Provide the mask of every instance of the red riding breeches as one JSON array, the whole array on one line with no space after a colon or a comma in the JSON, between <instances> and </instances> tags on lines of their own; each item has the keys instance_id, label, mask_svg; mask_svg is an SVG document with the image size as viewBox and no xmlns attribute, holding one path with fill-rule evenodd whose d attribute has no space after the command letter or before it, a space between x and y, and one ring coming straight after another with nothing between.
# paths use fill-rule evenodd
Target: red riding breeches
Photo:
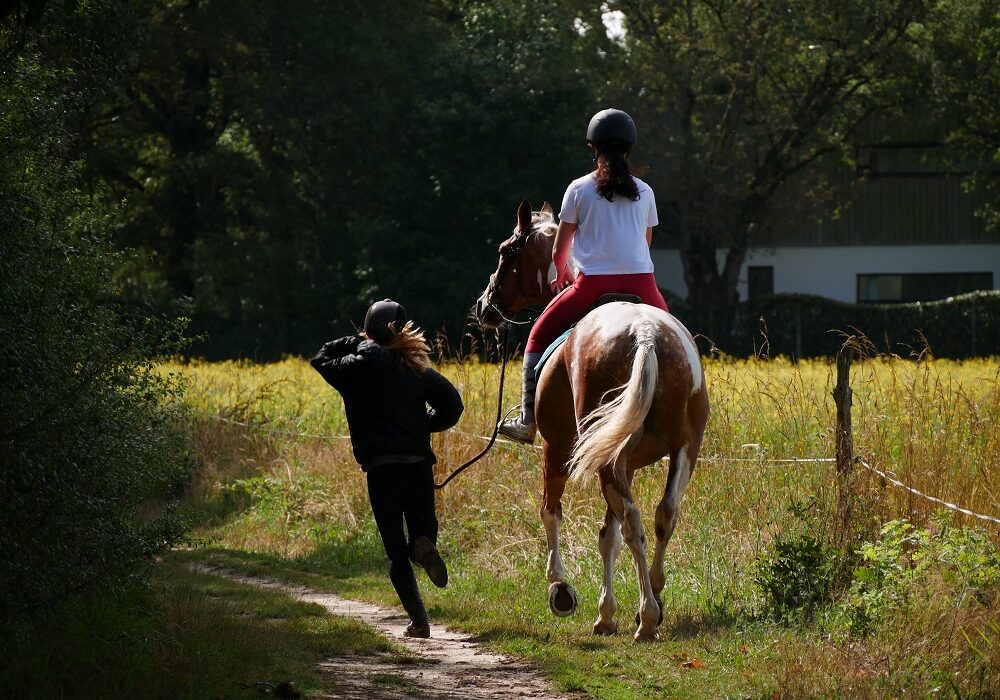
<instances>
[{"instance_id":1,"label":"red riding breeches","mask_svg":"<svg viewBox=\"0 0 1000 700\"><path fill-rule=\"evenodd\" d=\"M653 273L584 276L581 272L572 285L557 295L548 305L535 322L529 334L525 349L525 353L541 353L562 333L585 316L600 296L610 293L623 293L638 295L644 303L669 312L667 305L657 287Z\"/></svg>"}]
</instances>

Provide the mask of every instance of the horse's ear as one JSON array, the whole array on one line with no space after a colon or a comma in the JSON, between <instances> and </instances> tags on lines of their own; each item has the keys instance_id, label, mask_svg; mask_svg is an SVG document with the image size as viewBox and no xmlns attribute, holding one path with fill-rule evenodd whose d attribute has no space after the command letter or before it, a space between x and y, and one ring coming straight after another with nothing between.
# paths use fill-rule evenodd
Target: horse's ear
<instances>
[{"instance_id":1,"label":"horse's ear","mask_svg":"<svg viewBox=\"0 0 1000 700\"><path fill-rule=\"evenodd\" d=\"M524 235L530 232L532 227L532 217L531 204L527 199L523 199L519 204L517 212L519 234Z\"/></svg>"},{"instance_id":2,"label":"horse's ear","mask_svg":"<svg viewBox=\"0 0 1000 700\"><path fill-rule=\"evenodd\" d=\"M540 212L541 213L548 216L549 218L553 218L553 211L549 203L546 200L541 207Z\"/></svg>"}]
</instances>

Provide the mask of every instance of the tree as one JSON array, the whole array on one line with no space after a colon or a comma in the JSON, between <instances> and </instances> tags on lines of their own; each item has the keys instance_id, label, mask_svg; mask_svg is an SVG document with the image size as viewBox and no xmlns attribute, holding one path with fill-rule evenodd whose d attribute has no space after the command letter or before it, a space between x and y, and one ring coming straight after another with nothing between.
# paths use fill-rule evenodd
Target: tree
<instances>
[{"instance_id":1,"label":"tree","mask_svg":"<svg viewBox=\"0 0 1000 700\"><path fill-rule=\"evenodd\" d=\"M772 206L777 195L792 182L803 189L805 196L827 193L823 161L851 158L852 138L864 121L906 103L903 79L911 68L912 34L926 15L925 2L906 0L783 0L777 3L754 0L685 0L681 2L618 0L608 6L625 14L624 63L617 95L634 109L640 124L644 125L642 151L655 154L648 177L661 194L658 200L662 229L679 243L691 300L697 303L734 303L739 271L754 237L781 215ZM726 251L720 268L717 256Z\"/></svg>"},{"instance_id":2,"label":"tree","mask_svg":"<svg viewBox=\"0 0 1000 700\"><path fill-rule=\"evenodd\" d=\"M120 243L144 251L141 263L121 272L120 280L130 298L168 300L176 294L193 297L195 330L210 333L204 354L265 356L309 352L329 334L349 331L370 302L389 295L399 299L431 332L442 326L461 333L467 311L495 261L495 245L510 233L517 200L555 198L587 162L580 134L595 105L588 68L598 60L599 34L583 37L573 27L573 3L557 0L525 6L521 3L436 2L425 5L368 0L334 4L315 1L289 8L258 0L231 2L145 0L132 5L142 32L130 47L128 64L115 89L96 102L80 124L89 172L121 205Z\"/></svg>"},{"instance_id":3,"label":"tree","mask_svg":"<svg viewBox=\"0 0 1000 700\"><path fill-rule=\"evenodd\" d=\"M121 5L94 2L83 10L50 7L0 68L0 426L0 588L5 592L0 605L1 647L14 640L7 625L51 608L98 582L110 588L137 575L152 556L178 540L183 531L171 503L179 494L187 466L178 426L177 384L160 376L152 362L159 354L178 351L176 322L124 307L110 279L124 259L110 245L112 218L81 189L80 166L72 154L76 139L66 120L95 96L114 65L112 52Z\"/></svg>"},{"instance_id":4,"label":"tree","mask_svg":"<svg viewBox=\"0 0 1000 700\"><path fill-rule=\"evenodd\" d=\"M986 203L980 213L994 230L1000 230L1000 179L996 176L1000 167L1000 104L997 99L1000 89L1000 3L995 0L952 0L935 4L933 13L922 33L926 54L922 57L929 68L930 81L924 81L928 99L947 135L947 144L954 154L958 170L969 173L966 183L970 189L981 188L986 192Z\"/></svg>"}]
</instances>

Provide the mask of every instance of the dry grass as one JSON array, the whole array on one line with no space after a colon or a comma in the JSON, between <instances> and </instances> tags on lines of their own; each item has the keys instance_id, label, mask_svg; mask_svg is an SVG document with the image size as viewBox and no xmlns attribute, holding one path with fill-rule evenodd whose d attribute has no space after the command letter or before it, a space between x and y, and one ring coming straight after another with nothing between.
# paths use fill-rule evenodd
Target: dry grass
<instances>
[{"instance_id":1,"label":"dry grass","mask_svg":"<svg viewBox=\"0 0 1000 700\"><path fill-rule=\"evenodd\" d=\"M818 508L827 508L836 494L829 463L781 464L772 459L834 456L833 366L828 363L720 359L705 363L713 410L698 470L686 496L683 523L710 521L731 554L742 560L756 556L766 534L786 525L789 499L815 500ZM336 485L337 495L322 495L331 508L356 521L367 509L362 481L351 456L342 405L338 395L302 360L289 359L264 366L233 362L169 366L188 378L187 396L199 416L192 425L192 438L203 463L192 491L199 498L218 494L219 485L264 471L293 480L308 476ZM915 363L894 358L857 363L853 369L855 450L875 467L892 472L918 490L987 514L1000 513L1000 432L990 428L1000 423L1000 383L997 361ZM488 567L507 572L522 564L525 545L541 539L537 516L541 486L538 449L499 443L487 457L460 476L439 497L441 520L469 524L457 538L463 550L488 552ZM462 393L467 409L456 429L433 437L440 477L483 448L495 411L497 366L469 361L441 367ZM862 470L855 479L866 506L878 508L879 519L926 516L936 507ZM603 516L603 505L592 484L569 489L563 506L574 527L566 533L565 548L589 551ZM641 471L635 489L647 513L662 494L664 464ZM515 404L520 381L516 372L507 376L505 404ZM326 439L299 437L293 433L334 436ZM287 551L288 542L263 549ZM254 431L220 418L252 424Z\"/></svg>"},{"instance_id":2,"label":"dry grass","mask_svg":"<svg viewBox=\"0 0 1000 700\"><path fill-rule=\"evenodd\" d=\"M756 630L749 659L740 651L739 632L727 619L753 620L761 601L752 581L755 564L777 536L808 526L820 534L832 525L837 483L829 462L781 463L782 458L828 458L834 455L834 368L831 363L719 359L705 361L713 411L698 468L684 499L680 523L669 549L665 604L672 611L671 634L712 651L720 680L702 682L696 674L662 676L658 682L680 682L678 693L708 697L755 688L778 688L782 697L837 696L849 697L924 696L955 682L966 691L998 690L996 674L977 681L970 676L999 666L1000 619L993 607L955 605L953 599L930 600L918 610L925 619L893 622L878 636L869 640L829 639L823 630ZM188 379L188 397L196 414L190 432L203 465L193 488L196 500L231 499L200 531L226 548L299 559L335 541L350 549L357 532L373 532L363 477L352 459L341 400L303 360L291 359L268 365L233 363L170 365ZM1000 516L996 484L1000 482L1000 360L911 362L884 357L855 364L852 374L855 453L923 492L992 516ZM538 516L541 481L538 448L502 443L438 495L444 550L482 588L441 599L465 625L475 629L495 606L513 605L521 617L512 634L529 636L553 623L527 599L544 573L544 535ZM457 428L433 437L439 479L483 447L496 411L498 366L470 360L440 366L462 393L467 408ZM572 485L563 500L565 521L561 544L568 573L583 597L595 598L600 566L595 544L605 509L594 483ZM861 535L871 539L884 521L905 517L922 524L938 507L860 469L852 482ZM647 519L662 493L667 466L660 463L638 473L634 491ZM565 652L568 678L574 665L622 660L617 651L594 651L600 659L577 658L567 649L538 651L515 640L512 651L557 659ZM634 576L626 553L618 569L622 611L635 605ZM516 404L520 379L516 370L506 378L505 404ZM583 641L569 635L566 645L579 648ZM984 524L956 515L956 524ZM984 525L996 541L1000 528ZM614 697L583 682L592 693Z\"/></svg>"}]
</instances>

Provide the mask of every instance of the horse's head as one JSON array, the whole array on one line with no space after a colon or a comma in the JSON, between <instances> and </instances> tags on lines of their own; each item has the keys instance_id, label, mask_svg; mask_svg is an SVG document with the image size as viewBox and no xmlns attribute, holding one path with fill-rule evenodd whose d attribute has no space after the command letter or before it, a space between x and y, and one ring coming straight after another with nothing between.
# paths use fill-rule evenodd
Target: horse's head
<instances>
[{"instance_id":1,"label":"horse's head","mask_svg":"<svg viewBox=\"0 0 1000 700\"><path fill-rule=\"evenodd\" d=\"M556 274L551 258L555 232L557 228L551 207L546 202L538 212L532 212L530 204L527 200L522 200L517 211L517 223L512 236L500 244L498 265L485 289L476 302L475 313L479 324L484 327L493 328L523 309L535 304L544 305L554 297L549 284Z\"/></svg>"}]
</instances>

